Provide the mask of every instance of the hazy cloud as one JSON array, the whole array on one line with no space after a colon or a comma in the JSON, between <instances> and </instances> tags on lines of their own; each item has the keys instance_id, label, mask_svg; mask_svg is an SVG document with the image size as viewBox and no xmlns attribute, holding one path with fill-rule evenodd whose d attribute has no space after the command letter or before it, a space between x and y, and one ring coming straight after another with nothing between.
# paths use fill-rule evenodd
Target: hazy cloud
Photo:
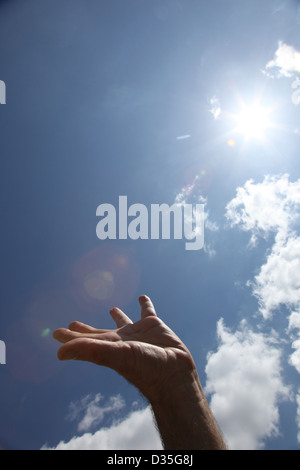
<instances>
[{"instance_id":1,"label":"hazy cloud","mask_svg":"<svg viewBox=\"0 0 300 470\"><path fill-rule=\"evenodd\" d=\"M207 205L207 200L201 193L201 178L197 174L193 181L185 186L176 194L175 198L174 203L181 205L195 203ZM219 228L218 224L210 219L208 210L206 210L205 215L204 226L205 230L213 232L218 232ZM208 258L213 258L216 254L216 250L213 248L212 243L208 243L205 241L203 249L205 253L210 257ZM203 239L206 239L205 235Z\"/></svg>"},{"instance_id":2,"label":"hazy cloud","mask_svg":"<svg viewBox=\"0 0 300 470\"><path fill-rule=\"evenodd\" d=\"M221 111L221 107L220 100L215 96L213 96L210 100L210 113L213 115L214 119L218 119L220 117Z\"/></svg>"},{"instance_id":3,"label":"hazy cloud","mask_svg":"<svg viewBox=\"0 0 300 470\"><path fill-rule=\"evenodd\" d=\"M105 415L109 413L112 414L122 409L126 405L120 395L110 397L106 403L102 405L103 396L99 393L94 396L88 395L77 401L71 403L69 407L69 413L67 417L70 421L78 421L77 430L81 432L90 430L101 423Z\"/></svg>"},{"instance_id":4,"label":"hazy cloud","mask_svg":"<svg viewBox=\"0 0 300 470\"><path fill-rule=\"evenodd\" d=\"M274 77L290 77L294 76L295 72L300 73L300 52L292 46L279 41L278 46L273 59L268 62L265 69L265 73L269 76ZM274 74L271 74L273 70Z\"/></svg>"},{"instance_id":5,"label":"hazy cloud","mask_svg":"<svg viewBox=\"0 0 300 470\"><path fill-rule=\"evenodd\" d=\"M190 138L192 136L189 134L184 134L186 135L181 135L176 137L176 140L185 140Z\"/></svg>"}]
</instances>

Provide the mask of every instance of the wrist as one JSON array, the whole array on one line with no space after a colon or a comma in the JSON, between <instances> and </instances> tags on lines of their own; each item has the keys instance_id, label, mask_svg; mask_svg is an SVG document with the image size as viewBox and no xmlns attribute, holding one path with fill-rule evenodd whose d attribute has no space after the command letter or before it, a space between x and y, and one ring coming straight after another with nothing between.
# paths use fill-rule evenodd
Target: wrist
<instances>
[{"instance_id":1,"label":"wrist","mask_svg":"<svg viewBox=\"0 0 300 470\"><path fill-rule=\"evenodd\" d=\"M200 382L196 367L192 357L188 354L185 358L184 366L176 370L173 374L169 374L166 380L160 383L160 387L152 392L146 397L152 406L152 407L164 404L169 404L173 399L176 403L183 397L189 396L189 400L199 400L200 397L204 397L204 395Z\"/></svg>"},{"instance_id":2,"label":"wrist","mask_svg":"<svg viewBox=\"0 0 300 470\"><path fill-rule=\"evenodd\" d=\"M170 382L170 386L161 391L162 392L150 401L150 402L162 440L165 449L172 450L202 450L206 449L217 450L225 450L226 447L219 429L212 414L205 396L196 369L188 376L182 376L182 381Z\"/></svg>"},{"instance_id":3,"label":"wrist","mask_svg":"<svg viewBox=\"0 0 300 470\"><path fill-rule=\"evenodd\" d=\"M192 406L192 404L201 402L205 397L196 369L183 374L179 374L161 388L158 393L148 399L153 409L158 408L169 408L173 402L176 404L180 403L181 407L186 406Z\"/></svg>"}]
</instances>

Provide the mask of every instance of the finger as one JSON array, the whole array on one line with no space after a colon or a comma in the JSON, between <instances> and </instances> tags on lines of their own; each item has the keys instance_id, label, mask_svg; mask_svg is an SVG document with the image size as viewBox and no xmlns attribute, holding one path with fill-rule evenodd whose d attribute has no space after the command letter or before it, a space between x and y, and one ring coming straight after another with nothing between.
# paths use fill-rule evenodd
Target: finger
<instances>
[{"instance_id":1,"label":"finger","mask_svg":"<svg viewBox=\"0 0 300 470\"><path fill-rule=\"evenodd\" d=\"M57 340L62 343L66 343L71 341L75 339L85 338L89 338L93 339L111 341L116 341L120 340L119 335L113 330L108 330L105 332L100 334L90 333L82 333L75 331L68 330L68 329L61 328L53 331L53 337Z\"/></svg>"},{"instance_id":2,"label":"finger","mask_svg":"<svg viewBox=\"0 0 300 470\"><path fill-rule=\"evenodd\" d=\"M59 350L57 354L59 359L63 361L66 360L77 360L86 361L111 368L118 372L122 371L124 361L126 360L126 351L123 351L124 348L129 354L129 349L123 346L125 344L120 342L114 343L107 341L100 341L90 338L77 338L63 345Z\"/></svg>"},{"instance_id":3,"label":"finger","mask_svg":"<svg viewBox=\"0 0 300 470\"><path fill-rule=\"evenodd\" d=\"M53 332L53 338L62 343L65 343L70 341L74 339L82 337L82 334L78 332L69 330L64 328L59 328Z\"/></svg>"},{"instance_id":4,"label":"finger","mask_svg":"<svg viewBox=\"0 0 300 470\"><path fill-rule=\"evenodd\" d=\"M129 317L121 310L118 308L116 307L110 310L110 313L116 324L118 328L120 328L129 324L131 324L133 323Z\"/></svg>"},{"instance_id":5,"label":"finger","mask_svg":"<svg viewBox=\"0 0 300 470\"><path fill-rule=\"evenodd\" d=\"M105 329L97 329L89 325L77 321L73 321L69 326L69 330L84 333L102 333L110 331L111 330Z\"/></svg>"},{"instance_id":6,"label":"finger","mask_svg":"<svg viewBox=\"0 0 300 470\"><path fill-rule=\"evenodd\" d=\"M154 307L151 300L148 296L144 295L143 295L139 297L139 302L141 306L141 318L145 318L149 316L156 316L155 308Z\"/></svg>"}]
</instances>

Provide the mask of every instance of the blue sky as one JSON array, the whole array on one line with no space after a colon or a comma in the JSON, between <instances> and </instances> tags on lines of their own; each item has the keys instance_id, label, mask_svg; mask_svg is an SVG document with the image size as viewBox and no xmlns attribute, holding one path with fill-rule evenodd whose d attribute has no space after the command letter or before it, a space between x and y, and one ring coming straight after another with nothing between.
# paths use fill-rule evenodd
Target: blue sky
<instances>
[{"instance_id":1,"label":"blue sky","mask_svg":"<svg viewBox=\"0 0 300 470\"><path fill-rule=\"evenodd\" d=\"M0 445L7 449L67 448L72 449L160 449L160 443L146 402L132 386L112 371L89 364L59 362L55 354L58 348L51 331L77 320L104 328L114 328L108 309L117 305L136 321L139 317L138 296L144 293L151 297L160 316L183 340L192 352L211 406L230 448L239 449L298 449L300 444L300 308L299 160L300 118L300 3L295 0L236 1L151 0L102 1L56 0L0 1L0 79L6 83L6 104L0 106L1 166L1 225L0 230L1 282L0 339L6 344L6 364L0 365ZM106 202L117 207L119 195L127 195L129 204L205 203L205 247L198 251L186 251L183 240L99 240L96 235L96 208ZM95 290L89 291L90 279Z\"/></svg>"}]
</instances>

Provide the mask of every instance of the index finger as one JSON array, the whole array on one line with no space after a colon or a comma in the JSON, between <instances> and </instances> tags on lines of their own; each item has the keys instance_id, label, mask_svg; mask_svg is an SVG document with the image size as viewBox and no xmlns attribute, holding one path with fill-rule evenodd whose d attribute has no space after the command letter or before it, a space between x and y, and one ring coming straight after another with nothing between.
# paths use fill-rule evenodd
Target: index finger
<instances>
[{"instance_id":1,"label":"index finger","mask_svg":"<svg viewBox=\"0 0 300 470\"><path fill-rule=\"evenodd\" d=\"M141 306L141 317L142 319L147 317L150 316L157 316L155 310L155 309L151 300L148 296L144 295L143 295L139 297L139 302Z\"/></svg>"}]
</instances>

